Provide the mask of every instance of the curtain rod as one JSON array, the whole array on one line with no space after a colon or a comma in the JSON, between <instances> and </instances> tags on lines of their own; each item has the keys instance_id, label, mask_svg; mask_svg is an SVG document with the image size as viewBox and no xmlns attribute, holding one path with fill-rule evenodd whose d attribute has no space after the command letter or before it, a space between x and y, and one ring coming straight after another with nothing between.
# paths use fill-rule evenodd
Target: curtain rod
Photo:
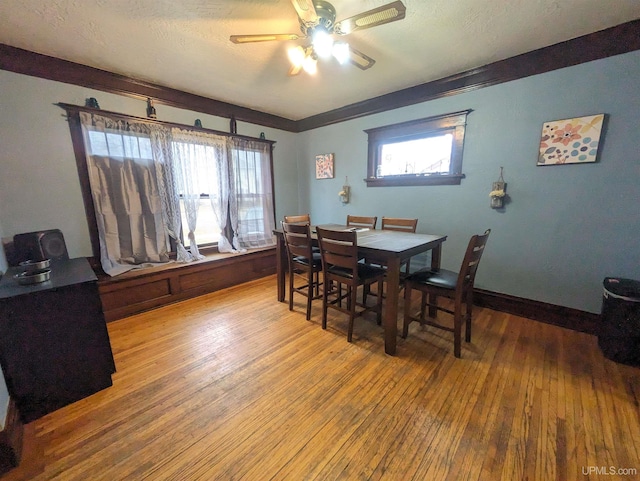
<instances>
[{"instance_id":1,"label":"curtain rod","mask_svg":"<svg viewBox=\"0 0 640 481\"><path fill-rule=\"evenodd\" d=\"M156 124L196 131L202 131L229 137L233 137L270 144L272 147L277 141L268 140L244 135L237 134L211 129L172 122L158 120L141 117L89 107L70 104L60 102L53 104L65 110L67 114L74 113L84 112L116 117L123 120L139 122L139 123Z\"/></svg>"}]
</instances>

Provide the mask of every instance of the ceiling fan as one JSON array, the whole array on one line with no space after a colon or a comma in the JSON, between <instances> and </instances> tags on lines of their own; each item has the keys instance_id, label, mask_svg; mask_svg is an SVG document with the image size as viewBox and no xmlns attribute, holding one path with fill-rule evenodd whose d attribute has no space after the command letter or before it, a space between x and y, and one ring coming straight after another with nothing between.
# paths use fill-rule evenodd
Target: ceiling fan
<instances>
[{"instance_id":1,"label":"ceiling fan","mask_svg":"<svg viewBox=\"0 0 640 481\"><path fill-rule=\"evenodd\" d=\"M273 34L232 35L230 39L232 43L240 44L256 42L297 40L309 38L312 42L305 46L299 46L289 49L288 53L292 66L288 75L297 75L302 69L311 74L317 73L317 58L323 58L334 57L342 64L349 62L364 70L368 69L375 64L375 60L361 52L351 47L345 42L334 42L333 35L344 36L358 30L377 26L405 18L406 8L402 1L398 0L374 9L369 10L335 23L336 11L332 4L324 0L291 0L299 19L301 33Z\"/></svg>"}]
</instances>

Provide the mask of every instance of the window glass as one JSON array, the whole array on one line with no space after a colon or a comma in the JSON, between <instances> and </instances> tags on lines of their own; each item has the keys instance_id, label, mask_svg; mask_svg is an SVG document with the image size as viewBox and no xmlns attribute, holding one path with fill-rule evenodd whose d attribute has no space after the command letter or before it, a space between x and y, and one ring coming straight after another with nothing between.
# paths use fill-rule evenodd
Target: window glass
<instances>
[{"instance_id":1,"label":"window glass","mask_svg":"<svg viewBox=\"0 0 640 481\"><path fill-rule=\"evenodd\" d=\"M189 166L182 171L189 173L189 179L184 180L195 187L190 192L197 192L199 196L197 207L197 220L194 234L199 246L215 244L219 241L222 229L219 223L211 202L213 196L217 195L217 188L220 174L217 167L216 149L212 146L188 142L173 142L174 159L178 162L189 162ZM186 234L189 230L188 221L184 199L187 192L179 192L183 232L183 242L189 243Z\"/></svg>"},{"instance_id":2,"label":"window glass","mask_svg":"<svg viewBox=\"0 0 640 481\"><path fill-rule=\"evenodd\" d=\"M210 200L208 195L202 195L199 201L197 223L195 233L195 237L199 246L217 243L220 238L220 234L221 230L216 217L212 208ZM183 198L180 203L183 231L186 231L188 223Z\"/></svg>"},{"instance_id":3,"label":"window glass","mask_svg":"<svg viewBox=\"0 0 640 481\"><path fill-rule=\"evenodd\" d=\"M381 148L380 162L377 169L377 177L407 174L431 174L435 173L444 174L449 173L452 148L453 135L449 133L441 135L420 139L383 144Z\"/></svg>"},{"instance_id":4,"label":"window glass","mask_svg":"<svg viewBox=\"0 0 640 481\"><path fill-rule=\"evenodd\" d=\"M233 154L234 154L237 192L238 196L238 224L241 235L245 236L250 235L254 232L262 232L263 210L261 203L261 185L257 180L262 178L261 169L260 153L252 151L243 151L234 149Z\"/></svg>"},{"instance_id":5,"label":"window glass","mask_svg":"<svg viewBox=\"0 0 640 481\"><path fill-rule=\"evenodd\" d=\"M368 158L366 182L368 186L395 186L459 184L464 176L462 172L462 151L468 110L365 130L368 135Z\"/></svg>"},{"instance_id":6,"label":"window glass","mask_svg":"<svg viewBox=\"0 0 640 481\"><path fill-rule=\"evenodd\" d=\"M88 146L90 155L94 155L115 157L137 159L152 159L151 145L149 137L145 137L137 135L127 135L118 133L104 132L89 130L88 134L90 146Z\"/></svg>"}]
</instances>

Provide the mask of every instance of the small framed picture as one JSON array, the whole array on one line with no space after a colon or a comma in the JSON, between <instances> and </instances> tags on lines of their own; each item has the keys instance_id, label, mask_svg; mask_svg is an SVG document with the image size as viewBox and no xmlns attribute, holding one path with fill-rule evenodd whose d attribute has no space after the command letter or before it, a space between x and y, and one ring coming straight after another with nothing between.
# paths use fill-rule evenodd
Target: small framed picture
<instances>
[{"instance_id":1,"label":"small framed picture","mask_svg":"<svg viewBox=\"0 0 640 481\"><path fill-rule=\"evenodd\" d=\"M568 119L551 121L543 123L537 166L585 163L596 162L604 118L605 114Z\"/></svg>"},{"instance_id":2,"label":"small framed picture","mask_svg":"<svg viewBox=\"0 0 640 481\"><path fill-rule=\"evenodd\" d=\"M316 175L316 179L323 179L334 178L334 153L329 153L327 154L322 154L316 155L315 160Z\"/></svg>"}]
</instances>

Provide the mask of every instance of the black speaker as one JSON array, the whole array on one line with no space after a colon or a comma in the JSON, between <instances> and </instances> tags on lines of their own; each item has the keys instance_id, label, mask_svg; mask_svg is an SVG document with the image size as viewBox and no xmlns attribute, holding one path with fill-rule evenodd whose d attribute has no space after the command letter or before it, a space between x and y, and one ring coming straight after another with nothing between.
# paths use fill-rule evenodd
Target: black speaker
<instances>
[{"instance_id":1,"label":"black speaker","mask_svg":"<svg viewBox=\"0 0 640 481\"><path fill-rule=\"evenodd\" d=\"M14 242L15 257L18 262L29 260L39 261L38 260L50 259L53 261L69 259L63 235L61 231L57 229L48 230L19 234L14 235Z\"/></svg>"}]
</instances>

